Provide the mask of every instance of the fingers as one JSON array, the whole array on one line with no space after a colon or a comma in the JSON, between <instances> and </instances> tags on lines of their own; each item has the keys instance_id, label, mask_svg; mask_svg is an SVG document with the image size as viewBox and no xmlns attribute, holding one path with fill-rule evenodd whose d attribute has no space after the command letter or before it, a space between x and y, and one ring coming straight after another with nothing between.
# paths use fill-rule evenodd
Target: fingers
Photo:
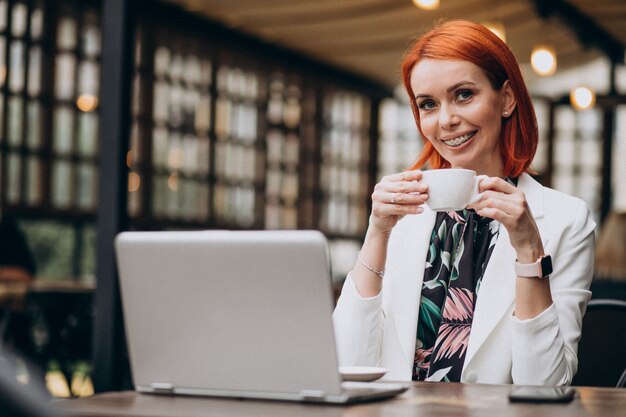
<instances>
[{"instance_id":1,"label":"fingers","mask_svg":"<svg viewBox=\"0 0 626 417\"><path fill-rule=\"evenodd\" d=\"M480 180L479 187L479 191L482 192L489 190L499 191L508 194L516 192L517 188L504 179L497 177L487 177Z\"/></svg>"},{"instance_id":2,"label":"fingers","mask_svg":"<svg viewBox=\"0 0 626 417\"><path fill-rule=\"evenodd\" d=\"M420 213L424 210L421 206L428 199L427 186L418 182L422 175L420 170L414 170L393 174L386 176L376 185L372 194L372 214L377 217L402 216L408 214L413 214Z\"/></svg>"},{"instance_id":3,"label":"fingers","mask_svg":"<svg viewBox=\"0 0 626 417\"><path fill-rule=\"evenodd\" d=\"M413 171L409 171L393 174L383 177L379 183L375 187L375 191L382 191L394 193L425 193L427 190L427 185L419 182L423 174L418 170Z\"/></svg>"},{"instance_id":4,"label":"fingers","mask_svg":"<svg viewBox=\"0 0 626 417\"><path fill-rule=\"evenodd\" d=\"M405 171L388 175L388 176L383 177L382 182L386 180L392 182L403 181L410 181L417 180L421 179L422 175L422 170L412 170L410 171Z\"/></svg>"}]
</instances>

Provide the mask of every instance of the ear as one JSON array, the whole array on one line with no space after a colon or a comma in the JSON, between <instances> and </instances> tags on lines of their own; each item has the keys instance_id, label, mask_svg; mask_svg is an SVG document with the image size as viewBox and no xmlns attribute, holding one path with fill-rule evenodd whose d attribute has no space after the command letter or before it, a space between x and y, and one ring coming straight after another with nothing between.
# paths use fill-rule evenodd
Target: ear
<instances>
[{"instance_id":1,"label":"ear","mask_svg":"<svg viewBox=\"0 0 626 417\"><path fill-rule=\"evenodd\" d=\"M500 92L502 99L502 113L503 117L508 117L512 114L516 107L516 100L509 80L506 80L501 87Z\"/></svg>"}]
</instances>

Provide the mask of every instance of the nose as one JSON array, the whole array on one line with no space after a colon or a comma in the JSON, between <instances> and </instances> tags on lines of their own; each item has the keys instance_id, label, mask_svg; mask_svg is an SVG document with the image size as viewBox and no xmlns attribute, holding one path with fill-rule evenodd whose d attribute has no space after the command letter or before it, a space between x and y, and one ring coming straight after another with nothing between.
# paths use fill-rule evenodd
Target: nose
<instances>
[{"instance_id":1,"label":"nose","mask_svg":"<svg viewBox=\"0 0 626 417\"><path fill-rule=\"evenodd\" d=\"M439 111L439 124L441 129L448 130L456 126L460 123L460 119L458 115L455 110L454 106L445 104L442 104Z\"/></svg>"}]
</instances>

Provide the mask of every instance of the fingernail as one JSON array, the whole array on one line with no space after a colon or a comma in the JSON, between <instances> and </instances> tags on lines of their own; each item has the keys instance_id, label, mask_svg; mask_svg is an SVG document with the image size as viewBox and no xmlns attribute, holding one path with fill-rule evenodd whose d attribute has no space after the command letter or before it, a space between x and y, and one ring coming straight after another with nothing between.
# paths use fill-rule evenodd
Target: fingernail
<instances>
[{"instance_id":1,"label":"fingernail","mask_svg":"<svg viewBox=\"0 0 626 417\"><path fill-rule=\"evenodd\" d=\"M423 208L418 206L419 207L416 207L415 211L416 213L420 213L423 212Z\"/></svg>"}]
</instances>

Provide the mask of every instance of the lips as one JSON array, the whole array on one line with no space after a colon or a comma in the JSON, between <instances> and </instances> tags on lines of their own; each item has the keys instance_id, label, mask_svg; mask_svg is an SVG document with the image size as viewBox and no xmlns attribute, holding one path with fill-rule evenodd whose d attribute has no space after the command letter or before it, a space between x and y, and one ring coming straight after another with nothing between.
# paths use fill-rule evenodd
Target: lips
<instances>
[{"instance_id":1,"label":"lips","mask_svg":"<svg viewBox=\"0 0 626 417\"><path fill-rule=\"evenodd\" d=\"M442 142L446 145L450 147L458 147L469 141L476 133L476 131L463 135L454 138L448 139L442 139Z\"/></svg>"}]
</instances>

